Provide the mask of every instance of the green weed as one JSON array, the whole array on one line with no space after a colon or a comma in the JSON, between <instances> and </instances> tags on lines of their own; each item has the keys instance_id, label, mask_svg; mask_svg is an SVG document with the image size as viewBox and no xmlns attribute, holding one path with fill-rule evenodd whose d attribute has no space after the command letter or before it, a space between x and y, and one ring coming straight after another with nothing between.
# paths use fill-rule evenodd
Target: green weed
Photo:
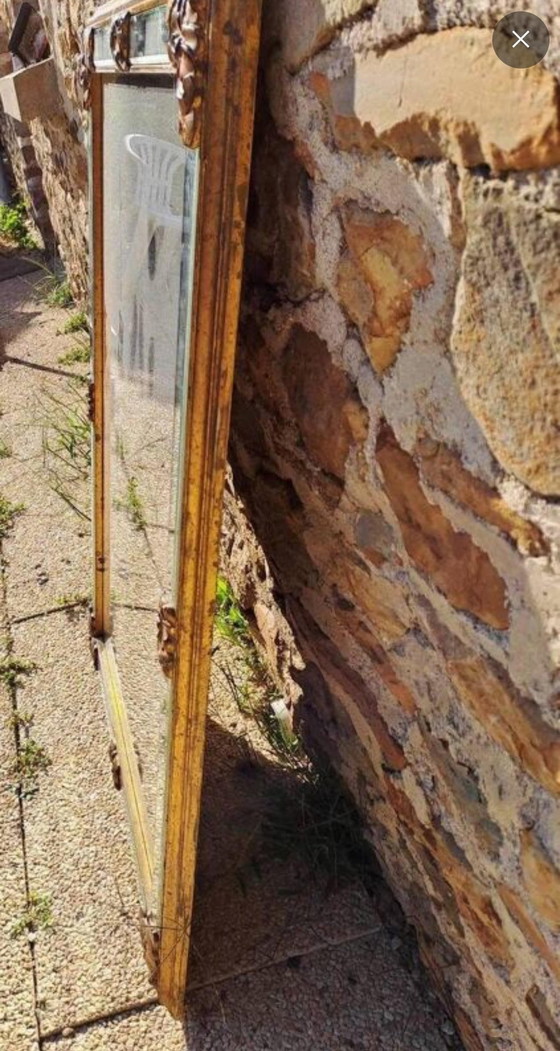
<instances>
[{"instance_id":1,"label":"green weed","mask_svg":"<svg viewBox=\"0 0 560 1051\"><path fill-rule=\"evenodd\" d=\"M55 274L49 274L41 284L43 298L48 305L53 307L68 308L74 305L74 301L71 289L67 280L59 277Z\"/></svg>"},{"instance_id":2,"label":"green weed","mask_svg":"<svg viewBox=\"0 0 560 1051\"><path fill-rule=\"evenodd\" d=\"M229 583L224 578L218 577L215 611L215 626L218 634L238 648L245 666L245 677L240 684L238 668L235 674L227 666L220 662L219 667L226 680L241 714L252 716L275 753L284 763L291 764L299 761L303 754L301 744L291 727L291 722L285 706L282 702L282 695L272 678L254 643L247 619L243 613Z\"/></svg>"},{"instance_id":3,"label":"green weed","mask_svg":"<svg viewBox=\"0 0 560 1051\"><path fill-rule=\"evenodd\" d=\"M252 640L250 636L247 620L238 603L228 582L219 576L217 585L215 615L215 622L217 631L222 637L239 646L246 647L252 647Z\"/></svg>"},{"instance_id":4,"label":"green weed","mask_svg":"<svg viewBox=\"0 0 560 1051\"><path fill-rule=\"evenodd\" d=\"M43 421L43 459L49 486L78 516L89 521L89 500L82 484L89 480L91 464L91 433L86 401L79 384L73 382L63 394L56 394L52 391L45 392L42 405Z\"/></svg>"},{"instance_id":5,"label":"green weed","mask_svg":"<svg viewBox=\"0 0 560 1051\"><path fill-rule=\"evenodd\" d=\"M58 359L58 363L62 365L87 364L91 361L91 348L88 342L84 342L78 344L62 355Z\"/></svg>"},{"instance_id":6,"label":"green weed","mask_svg":"<svg viewBox=\"0 0 560 1051\"><path fill-rule=\"evenodd\" d=\"M67 607L79 607L86 608L90 602L90 595L84 592L75 592L71 593L65 593L57 597L55 601L55 605L62 608Z\"/></svg>"},{"instance_id":7,"label":"green weed","mask_svg":"<svg viewBox=\"0 0 560 1051\"><path fill-rule=\"evenodd\" d=\"M70 334L80 332L82 331L89 332L88 318L85 312L80 311L75 313L70 316L63 326L62 331L63 334Z\"/></svg>"},{"instance_id":8,"label":"green weed","mask_svg":"<svg viewBox=\"0 0 560 1051\"><path fill-rule=\"evenodd\" d=\"M54 921L52 907L52 900L50 895L31 892L24 911L11 927L10 936L14 939L26 934L36 933L38 930L52 928Z\"/></svg>"},{"instance_id":9,"label":"green weed","mask_svg":"<svg viewBox=\"0 0 560 1051\"><path fill-rule=\"evenodd\" d=\"M0 204L0 235L13 244L23 248L36 248L37 245L29 230L27 212L25 206L20 200L11 205L5 204Z\"/></svg>"},{"instance_id":10,"label":"green weed","mask_svg":"<svg viewBox=\"0 0 560 1051\"><path fill-rule=\"evenodd\" d=\"M0 439L0 459L8 458L12 456L12 451L10 446L2 439Z\"/></svg>"},{"instance_id":11,"label":"green weed","mask_svg":"<svg viewBox=\"0 0 560 1051\"><path fill-rule=\"evenodd\" d=\"M32 798L37 792L39 788L39 774L47 771L53 763L43 746L39 744L31 737L27 737L19 746L17 755L12 768L13 788L22 799Z\"/></svg>"},{"instance_id":12,"label":"green weed","mask_svg":"<svg viewBox=\"0 0 560 1051\"><path fill-rule=\"evenodd\" d=\"M146 528L147 524L144 508L144 504L140 493L137 479L133 476L127 481L126 492L124 500L114 502L117 508L125 511L128 515L135 529L140 531Z\"/></svg>"},{"instance_id":13,"label":"green weed","mask_svg":"<svg viewBox=\"0 0 560 1051\"><path fill-rule=\"evenodd\" d=\"M0 495L0 539L5 538L13 527L15 520L25 509L25 505L22 503L14 504L4 497Z\"/></svg>"},{"instance_id":14,"label":"green weed","mask_svg":"<svg viewBox=\"0 0 560 1051\"><path fill-rule=\"evenodd\" d=\"M0 681L4 683L7 687L12 689L22 686L25 677L30 675L38 667L35 663L9 654L0 660Z\"/></svg>"},{"instance_id":15,"label":"green weed","mask_svg":"<svg viewBox=\"0 0 560 1051\"><path fill-rule=\"evenodd\" d=\"M265 856L286 862L294 859L305 867L315 881L322 884L330 893L360 876L365 882L371 873L371 860L364 836L362 824L355 806L343 791L337 778L330 769L313 765L307 760L299 765L297 781L286 782L279 779L270 786L269 798L261 827L261 838Z\"/></svg>"},{"instance_id":16,"label":"green weed","mask_svg":"<svg viewBox=\"0 0 560 1051\"><path fill-rule=\"evenodd\" d=\"M33 723L34 718L32 714L18 711L19 710L14 710L11 715L9 722L12 728L16 730L29 731Z\"/></svg>"},{"instance_id":17,"label":"green weed","mask_svg":"<svg viewBox=\"0 0 560 1051\"><path fill-rule=\"evenodd\" d=\"M123 437L119 434L117 434L115 440L115 450L116 454L120 461L124 463L126 454L126 448L125 443Z\"/></svg>"}]
</instances>

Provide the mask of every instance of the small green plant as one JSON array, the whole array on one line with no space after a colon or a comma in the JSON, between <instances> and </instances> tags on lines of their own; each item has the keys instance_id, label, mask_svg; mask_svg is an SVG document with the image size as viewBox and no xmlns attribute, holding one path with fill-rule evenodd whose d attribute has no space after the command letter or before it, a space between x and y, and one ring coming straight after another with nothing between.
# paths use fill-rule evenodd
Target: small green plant
<instances>
[{"instance_id":1,"label":"small green plant","mask_svg":"<svg viewBox=\"0 0 560 1051\"><path fill-rule=\"evenodd\" d=\"M29 230L27 219L27 213L24 205L20 200L12 204L0 204L0 234L11 243L23 248L36 248L37 245Z\"/></svg>"},{"instance_id":2,"label":"small green plant","mask_svg":"<svg viewBox=\"0 0 560 1051\"><path fill-rule=\"evenodd\" d=\"M88 606L90 602L90 595L84 592L74 592L72 593L65 593L57 597L55 601L55 605L61 608L68 607L80 607L84 608Z\"/></svg>"},{"instance_id":3,"label":"small green plant","mask_svg":"<svg viewBox=\"0 0 560 1051\"><path fill-rule=\"evenodd\" d=\"M10 930L10 936L14 939L26 934L35 934L38 930L52 928L54 920L52 909L52 900L50 895L31 892L25 908L21 916L15 921Z\"/></svg>"},{"instance_id":4,"label":"small green plant","mask_svg":"<svg viewBox=\"0 0 560 1051\"><path fill-rule=\"evenodd\" d=\"M89 480L91 463L91 433L86 402L82 388L73 378L66 391L61 394L45 391L42 402L43 458L48 483L53 491L81 518L89 520L89 497L83 484Z\"/></svg>"},{"instance_id":5,"label":"small green plant","mask_svg":"<svg viewBox=\"0 0 560 1051\"><path fill-rule=\"evenodd\" d=\"M9 722L13 729L19 731L29 731L32 727L34 718L32 714L18 711L17 709L12 712Z\"/></svg>"},{"instance_id":6,"label":"small green plant","mask_svg":"<svg viewBox=\"0 0 560 1051\"><path fill-rule=\"evenodd\" d=\"M239 646L249 646L253 644L249 634L248 622L241 609L229 584L225 579L220 577L217 584L215 616L216 629L222 637Z\"/></svg>"},{"instance_id":7,"label":"small green plant","mask_svg":"<svg viewBox=\"0 0 560 1051\"><path fill-rule=\"evenodd\" d=\"M268 805L264 814L261 831L264 854L282 861L295 859L306 867L312 878L329 892L337 890L346 883L355 881L357 876L366 882L371 873L371 862L365 842L361 821L354 805L342 790L336 777L328 768L321 768L302 760L298 770L298 778L295 784L278 781L271 787Z\"/></svg>"},{"instance_id":8,"label":"small green plant","mask_svg":"<svg viewBox=\"0 0 560 1051\"><path fill-rule=\"evenodd\" d=\"M125 510L136 530L141 531L147 526L147 521L137 479L133 475L127 482L125 499L121 501L116 501L116 508Z\"/></svg>"},{"instance_id":9,"label":"small green plant","mask_svg":"<svg viewBox=\"0 0 560 1051\"><path fill-rule=\"evenodd\" d=\"M70 316L63 326L62 331L63 334L70 334L80 332L82 331L89 332L88 318L85 312L81 311L75 313Z\"/></svg>"},{"instance_id":10,"label":"small green plant","mask_svg":"<svg viewBox=\"0 0 560 1051\"><path fill-rule=\"evenodd\" d=\"M12 689L23 685L24 678L36 670L37 666L35 663L9 654L0 660L0 681L4 683L7 687Z\"/></svg>"},{"instance_id":11,"label":"small green plant","mask_svg":"<svg viewBox=\"0 0 560 1051\"><path fill-rule=\"evenodd\" d=\"M30 799L39 791L39 774L46 772L53 763L44 747L29 736L20 742L17 755L12 768L12 786L21 799Z\"/></svg>"},{"instance_id":12,"label":"small green plant","mask_svg":"<svg viewBox=\"0 0 560 1051\"><path fill-rule=\"evenodd\" d=\"M91 357L91 348L89 343L85 342L77 344L67 352L58 358L58 363L62 365L89 364Z\"/></svg>"},{"instance_id":13,"label":"small green plant","mask_svg":"<svg viewBox=\"0 0 560 1051\"><path fill-rule=\"evenodd\" d=\"M117 456L122 463L124 463L126 455L126 448L125 444L124 439L120 434L117 434L115 440L115 451Z\"/></svg>"},{"instance_id":14,"label":"small green plant","mask_svg":"<svg viewBox=\"0 0 560 1051\"><path fill-rule=\"evenodd\" d=\"M5 538L13 527L16 518L26 509L24 503L15 504L4 497L0 495L0 539Z\"/></svg>"},{"instance_id":15,"label":"small green plant","mask_svg":"<svg viewBox=\"0 0 560 1051\"><path fill-rule=\"evenodd\" d=\"M41 284L41 291L47 305L54 307L67 308L71 307L74 303L73 296L68 281L59 277L55 274L49 274Z\"/></svg>"},{"instance_id":16,"label":"small green plant","mask_svg":"<svg viewBox=\"0 0 560 1051\"><path fill-rule=\"evenodd\" d=\"M11 447L2 439L0 439L0 459L3 459L11 457L12 453Z\"/></svg>"}]
</instances>

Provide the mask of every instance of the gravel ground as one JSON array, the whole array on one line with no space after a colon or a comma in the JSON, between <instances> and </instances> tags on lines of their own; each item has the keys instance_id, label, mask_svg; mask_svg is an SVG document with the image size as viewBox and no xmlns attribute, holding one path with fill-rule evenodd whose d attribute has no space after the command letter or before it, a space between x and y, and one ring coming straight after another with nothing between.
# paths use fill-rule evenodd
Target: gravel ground
<instances>
[{"instance_id":1,"label":"gravel ground","mask_svg":"<svg viewBox=\"0 0 560 1051\"><path fill-rule=\"evenodd\" d=\"M0 887L0 1045L10 1051L55 1047L70 1051L179 1051L266 1051L341 1051L442 1051L456 1045L452 1028L427 987L422 990L403 962L399 938L389 933L358 875L333 889L312 878L299 858L253 853L274 787L298 792L294 772L280 768L270 743L238 705L224 666L242 688L246 672L237 650L224 641L217 642L211 697L196 902L186 1023L179 1026L157 1005L147 979L137 927L138 896L122 798L114 789L107 755L109 740L98 681L90 657L85 604L90 588L90 525L55 494L45 455L45 430L52 400L82 390L87 366L61 364L60 360L75 344L75 336L60 334L69 312L45 306L35 295L36 274L0 281L0 314L4 357L0 382L0 496L22 507L2 544L2 657L29 662L12 682L0 682L0 760L2 769ZM43 750L48 764L21 805L11 786L13 764L28 736ZM12 932L33 903L41 902L46 914L35 931ZM78 504L87 511L89 484L86 476L74 489ZM141 733L142 697L136 712ZM142 749L150 753L148 733ZM13 710L20 714L14 731Z\"/></svg>"}]
</instances>

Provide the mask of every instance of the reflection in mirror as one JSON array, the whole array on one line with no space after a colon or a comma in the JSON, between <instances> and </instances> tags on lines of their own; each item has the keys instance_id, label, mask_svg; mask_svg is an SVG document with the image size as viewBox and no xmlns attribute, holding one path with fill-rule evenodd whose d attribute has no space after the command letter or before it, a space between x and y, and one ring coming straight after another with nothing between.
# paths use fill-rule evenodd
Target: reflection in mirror
<instances>
[{"instance_id":1,"label":"reflection in mirror","mask_svg":"<svg viewBox=\"0 0 560 1051\"><path fill-rule=\"evenodd\" d=\"M169 78L149 82L130 77L108 80L104 86L104 256L109 426L110 526L112 632L123 696L139 758L154 849L157 879L161 848L169 694L169 683L158 662L157 620L160 603L175 604L175 539L179 490L181 433L183 428L197 178L197 155L178 143L176 99Z\"/></svg>"}]
</instances>

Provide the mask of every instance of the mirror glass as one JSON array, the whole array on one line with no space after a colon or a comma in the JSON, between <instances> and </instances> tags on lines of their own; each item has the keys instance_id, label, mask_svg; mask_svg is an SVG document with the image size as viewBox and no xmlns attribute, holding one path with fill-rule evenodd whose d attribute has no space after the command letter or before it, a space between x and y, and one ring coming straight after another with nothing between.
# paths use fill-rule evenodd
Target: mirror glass
<instances>
[{"instance_id":1,"label":"mirror glass","mask_svg":"<svg viewBox=\"0 0 560 1051\"><path fill-rule=\"evenodd\" d=\"M184 419L198 169L198 153L183 148L177 135L177 103L170 78L128 76L103 78L104 278L108 388L105 393L110 416L106 429L109 464L110 520L109 530L112 633L122 690L140 765L158 876L166 773L169 685L158 660L157 619L160 602L175 605L175 547L181 472L180 449Z\"/></svg>"}]
</instances>

